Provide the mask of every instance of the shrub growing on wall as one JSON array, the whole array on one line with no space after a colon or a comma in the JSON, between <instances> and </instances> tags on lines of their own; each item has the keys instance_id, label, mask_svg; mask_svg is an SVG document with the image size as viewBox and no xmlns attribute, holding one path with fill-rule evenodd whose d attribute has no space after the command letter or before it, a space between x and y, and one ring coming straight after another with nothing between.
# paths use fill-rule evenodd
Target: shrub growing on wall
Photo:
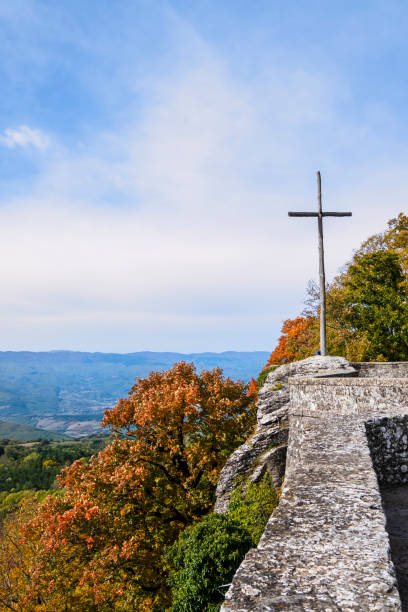
<instances>
[{"instance_id":1,"label":"shrub growing on wall","mask_svg":"<svg viewBox=\"0 0 408 612\"><path fill-rule=\"evenodd\" d=\"M226 589L221 587L230 583L233 576L249 548L257 545L267 522L278 501L278 495L271 484L269 475L267 473L261 482L255 484L243 481L234 492L229 507L229 513L225 515L210 514L199 522L187 528L181 535L179 539L170 549L167 555L167 560L170 566L170 582L173 588L173 603L170 612L212 612L218 609L223 600Z\"/></svg>"},{"instance_id":2,"label":"shrub growing on wall","mask_svg":"<svg viewBox=\"0 0 408 612\"><path fill-rule=\"evenodd\" d=\"M263 478L259 483L248 483L244 482L233 492L229 506L229 516L235 520L249 532L252 538L253 546L257 545L269 518L278 503L279 499L278 495L271 483L270 476L266 473Z\"/></svg>"},{"instance_id":3,"label":"shrub growing on wall","mask_svg":"<svg viewBox=\"0 0 408 612\"><path fill-rule=\"evenodd\" d=\"M230 582L237 568L253 542L250 533L237 521L227 515L209 514L199 522L185 529L178 540L170 549L167 555L167 560L171 567L170 578L170 583L173 588L173 600L171 612L206 612L218 610L224 598L224 590L219 587Z\"/></svg>"}]
</instances>

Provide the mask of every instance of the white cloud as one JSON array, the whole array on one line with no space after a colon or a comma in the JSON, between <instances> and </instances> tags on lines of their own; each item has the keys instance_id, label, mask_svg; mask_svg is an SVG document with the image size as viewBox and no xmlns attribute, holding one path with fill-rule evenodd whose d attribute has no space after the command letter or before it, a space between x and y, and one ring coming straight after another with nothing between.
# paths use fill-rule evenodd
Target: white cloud
<instances>
[{"instance_id":1,"label":"white cloud","mask_svg":"<svg viewBox=\"0 0 408 612\"><path fill-rule=\"evenodd\" d=\"M24 125L22 125L17 128L9 128L5 129L3 134L0 134L0 144L9 148L14 148L18 147L27 148L32 147L43 152L47 149L50 143L48 136L40 130L31 128Z\"/></svg>"},{"instance_id":2,"label":"white cloud","mask_svg":"<svg viewBox=\"0 0 408 612\"><path fill-rule=\"evenodd\" d=\"M359 184L355 174L342 186L346 165L336 169L339 152L360 150L358 140L363 133L336 112L336 101L345 99L343 84L325 76L281 68L261 70L249 81L240 80L202 44L189 50L181 32L189 62L169 75L147 79L137 108L128 108L121 128L97 134L76 150L52 149L52 157L46 156L33 189L23 197L5 203L0 210L0 260L0 284L2 291L0 326L3 348L74 348L102 350L208 350L272 348L282 319L297 314L308 278L315 276L317 265L316 227L313 220L287 218L287 211L315 207L315 171L324 157L331 172L323 173L325 202L330 209L353 210L354 218L326 223L328 277L333 276L359 242L372 232L383 229L385 220L398 212L405 183L402 173L387 192L387 211L377 196L388 177L369 164ZM49 143L45 133L23 126L5 131L0 140L7 147L34 147L44 152ZM369 124L364 131L364 149L374 142ZM359 187L368 175L371 183Z\"/></svg>"}]
</instances>

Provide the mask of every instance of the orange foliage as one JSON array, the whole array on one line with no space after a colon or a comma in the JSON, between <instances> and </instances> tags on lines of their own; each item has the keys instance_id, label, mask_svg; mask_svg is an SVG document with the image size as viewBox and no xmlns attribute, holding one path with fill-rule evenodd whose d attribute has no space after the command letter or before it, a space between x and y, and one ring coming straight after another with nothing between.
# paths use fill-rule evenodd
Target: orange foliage
<instances>
[{"instance_id":1,"label":"orange foliage","mask_svg":"<svg viewBox=\"0 0 408 612\"><path fill-rule=\"evenodd\" d=\"M313 354L315 349L313 343L313 338L317 320L313 317L305 317L299 316L294 319L285 320L282 327L282 335L279 339L278 344L272 352L268 361L266 367L273 365L278 365L302 359Z\"/></svg>"},{"instance_id":2,"label":"orange foliage","mask_svg":"<svg viewBox=\"0 0 408 612\"><path fill-rule=\"evenodd\" d=\"M0 610L11 610L15 612L31 612L24 595L29 587L30 577L35 571L34 564L39 548L39 540L38 536L26 542L21 536L21 526L35 514L36 499L28 498L21 503L18 511L11 512L0 521ZM45 597L40 597L37 602L45 603Z\"/></svg>"},{"instance_id":3,"label":"orange foliage","mask_svg":"<svg viewBox=\"0 0 408 612\"><path fill-rule=\"evenodd\" d=\"M60 483L65 490L63 497L46 499L35 519L25 525L26 540L41 534L42 551L38 558L27 601L35 602L45 591L53 611L69 609L94 610L164 610L168 605L168 596L162 558L164 548L174 542L183 528L210 510L219 473L227 457L252 430L254 422L254 405L245 385L223 377L220 368L196 374L193 364L181 362L165 373L151 373L146 379L137 379L128 397L120 400L115 408L105 413L103 425L112 427L117 434L113 442L88 462L78 460L64 471Z\"/></svg>"},{"instance_id":4,"label":"orange foliage","mask_svg":"<svg viewBox=\"0 0 408 612\"><path fill-rule=\"evenodd\" d=\"M253 378L251 378L251 380L249 384L247 393L248 397L252 397L255 399L257 398L258 390L258 385L255 379Z\"/></svg>"}]
</instances>

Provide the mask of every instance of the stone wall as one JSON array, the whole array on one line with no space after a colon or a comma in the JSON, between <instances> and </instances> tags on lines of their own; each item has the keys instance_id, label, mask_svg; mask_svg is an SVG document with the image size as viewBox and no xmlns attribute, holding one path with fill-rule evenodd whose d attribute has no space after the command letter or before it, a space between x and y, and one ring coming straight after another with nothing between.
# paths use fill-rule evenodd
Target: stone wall
<instances>
[{"instance_id":1,"label":"stone wall","mask_svg":"<svg viewBox=\"0 0 408 612\"><path fill-rule=\"evenodd\" d=\"M380 486L393 486L408 483L408 415L403 416L376 418L365 423L369 447L373 464Z\"/></svg>"},{"instance_id":2,"label":"stone wall","mask_svg":"<svg viewBox=\"0 0 408 612\"><path fill-rule=\"evenodd\" d=\"M405 443L404 431L400 434L408 419L408 378L395 379L389 376L390 371L408 374L408 364L354 364L361 378L298 378L290 381L288 454L285 479L280 504L270 519L258 547L249 551L234 578L221 610L225 612L292 610L396 611L402 609L392 562L377 478L371 459L367 435L373 452L373 460L380 465L385 460L383 471L385 479L393 472L403 483ZM387 449L393 449L387 466ZM376 378L372 374L375 370L381 374Z\"/></svg>"},{"instance_id":3,"label":"stone wall","mask_svg":"<svg viewBox=\"0 0 408 612\"><path fill-rule=\"evenodd\" d=\"M358 371L358 378L366 377L385 378L408 378L408 362L362 362L350 364Z\"/></svg>"}]
</instances>

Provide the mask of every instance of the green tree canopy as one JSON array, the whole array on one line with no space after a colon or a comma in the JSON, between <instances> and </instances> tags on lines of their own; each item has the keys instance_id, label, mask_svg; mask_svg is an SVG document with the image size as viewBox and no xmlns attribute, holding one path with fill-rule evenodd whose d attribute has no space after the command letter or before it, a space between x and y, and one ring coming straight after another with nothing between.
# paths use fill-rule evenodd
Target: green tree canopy
<instances>
[{"instance_id":1,"label":"green tree canopy","mask_svg":"<svg viewBox=\"0 0 408 612\"><path fill-rule=\"evenodd\" d=\"M389 251L376 251L356 256L353 262L340 280L339 285L342 290L339 306L343 308L343 315L344 323L350 327L357 337L366 339L365 359L370 360L382 357L390 361L404 360L408 358L408 299L406 278L403 273L400 259L397 253Z\"/></svg>"}]
</instances>

